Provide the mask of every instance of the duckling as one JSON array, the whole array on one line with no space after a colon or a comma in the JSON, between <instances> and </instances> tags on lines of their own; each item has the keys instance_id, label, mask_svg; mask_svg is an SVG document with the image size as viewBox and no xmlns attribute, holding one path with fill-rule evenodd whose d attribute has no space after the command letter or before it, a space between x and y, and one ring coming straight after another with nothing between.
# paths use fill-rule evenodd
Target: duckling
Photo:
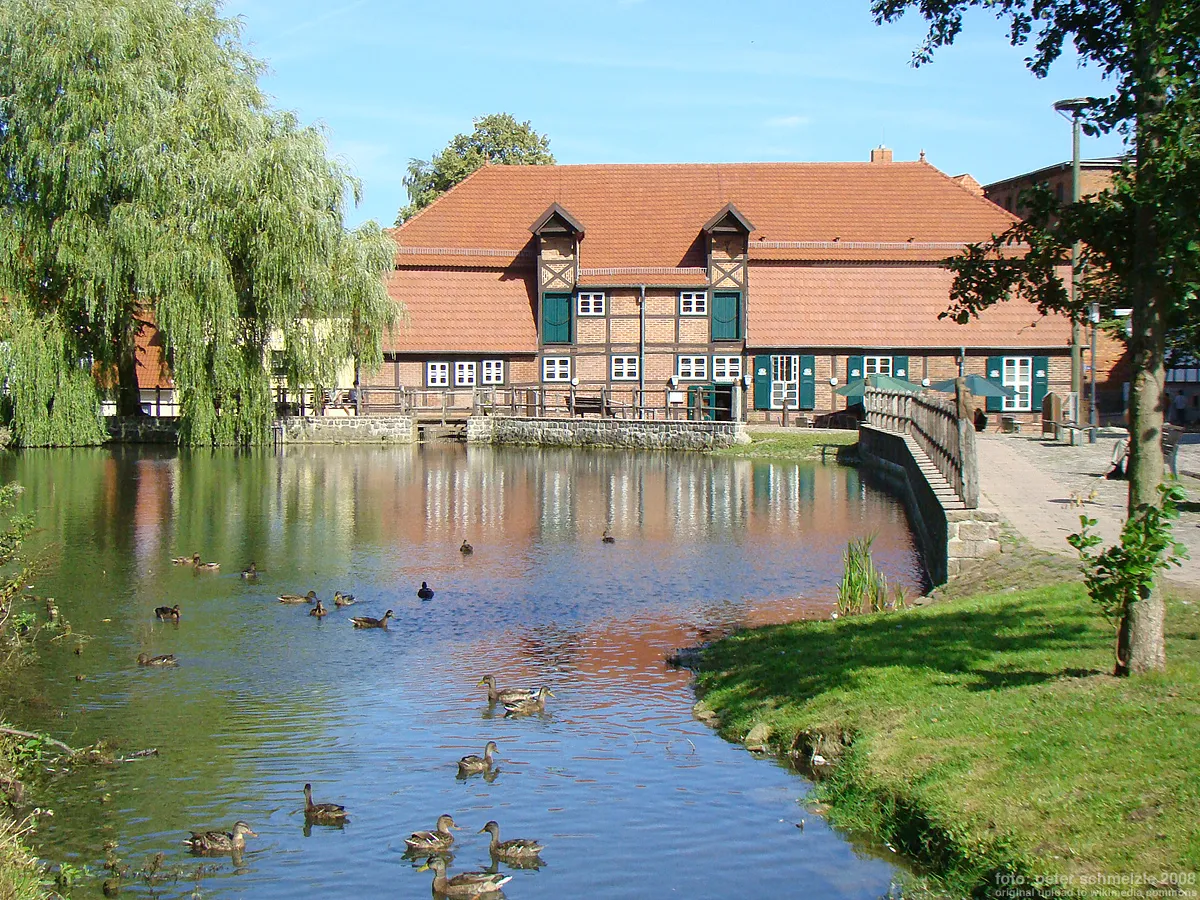
<instances>
[{"instance_id":1,"label":"duckling","mask_svg":"<svg viewBox=\"0 0 1200 900\"><path fill-rule=\"evenodd\" d=\"M496 684L495 676L488 674L481 678L476 686L487 686L489 703L500 702L504 703L511 702L516 702L523 699L532 699L535 691L527 689L515 688L499 689Z\"/></svg>"},{"instance_id":2,"label":"duckling","mask_svg":"<svg viewBox=\"0 0 1200 900\"><path fill-rule=\"evenodd\" d=\"M366 616L351 617L353 627L362 629L369 628L378 628L387 629L387 623L389 619L393 618L393 610L387 610L382 618L377 618Z\"/></svg>"},{"instance_id":3,"label":"duckling","mask_svg":"<svg viewBox=\"0 0 1200 900\"><path fill-rule=\"evenodd\" d=\"M489 849L492 856L502 858L508 857L525 858L537 856L545 847L533 840L520 838L512 839L501 842L499 838L499 824L494 820L488 822L478 833L489 833L491 837Z\"/></svg>"},{"instance_id":4,"label":"duckling","mask_svg":"<svg viewBox=\"0 0 1200 900\"><path fill-rule=\"evenodd\" d=\"M199 562L198 560L194 567L199 571L215 572L220 570L220 563L216 562Z\"/></svg>"},{"instance_id":5,"label":"duckling","mask_svg":"<svg viewBox=\"0 0 1200 900\"><path fill-rule=\"evenodd\" d=\"M168 654L153 656L146 653L141 653L137 658L138 666L165 667L177 666L178 662L176 656L172 654Z\"/></svg>"},{"instance_id":6,"label":"duckling","mask_svg":"<svg viewBox=\"0 0 1200 900\"><path fill-rule=\"evenodd\" d=\"M491 770L494 762L493 755L498 748L494 741L489 741L485 746L483 756L469 755L462 757L458 762L458 775L463 776L480 773L485 773Z\"/></svg>"},{"instance_id":7,"label":"duckling","mask_svg":"<svg viewBox=\"0 0 1200 900\"><path fill-rule=\"evenodd\" d=\"M191 832L191 837L182 841L194 853L205 855L233 853L240 853L245 847L245 836L258 837L245 821L237 821L233 827L233 831L229 833L218 831Z\"/></svg>"},{"instance_id":8,"label":"duckling","mask_svg":"<svg viewBox=\"0 0 1200 900\"><path fill-rule=\"evenodd\" d=\"M464 555L471 555L473 552L473 547L465 538L462 544L459 549L460 553Z\"/></svg>"},{"instance_id":9,"label":"duckling","mask_svg":"<svg viewBox=\"0 0 1200 900\"><path fill-rule=\"evenodd\" d=\"M615 544L615 539L610 533L608 527L605 528L602 534L602 543L609 544Z\"/></svg>"},{"instance_id":10,"label":"duckling","mask_svg":"<svg viewBox=\"0 0 1200 900\"><path fill-rule=\"evenodd\" d=\"M247 568L241 572L241 578L249 580L253 580L257 579L259 573L257 572L256 564L253 560Z\"/></svg>"},{"instance_id":11,"label":"duckling","mask_svg":"<svg viewBox=\"0 0 1200 900\"><path fill-rule=\"evenodd\" d=\"M199 564L200 560L200 554L196 551L192 556L188 557L187 556L174 558L172 560L172 564L179 566L189 565L192 566Z\"/></svg>"},{"instance_id":12,"label":"duckling","mask_svg":"<svg viewBox=\"0 0 1200 900\"><path fill-rule=\"evenodd\" d=\"M424 601L433 599L434 595L433 589L428 586L427 582L423 581L421 587L418 589L417 594L418 598Z\"/></svg>"},{"instance_id":13,"label":"duckling","mask_svg":"<svg viewBox=\"0 0 1200 900\"><path fill-rule=\"evenodd\" d=\"M323 606L322 601L318 599L314 607L309 611L308 615L312 617L317 617L318 619L328 615L328 610Z\"/></svg>"},{"instance_id":14,"label":"duckling","mask_svg":"<svg viewBox=\"0 0 1200 900\"><path fill-rule=\"evenodd\" d=\"M434 831L417 831L404 840L406 847L410 850L443 851L450 847L454 841L454 837L450 830L459 828L448 813L438 816Z\"/></svg>"},{"instance_id":15,"label":"duckling","mask_svg":"<svg viewBox=\"0 0 1200 900\"><path fill-rule=\"evenodd\" d=\"M465 872L446 878L447 866L445 860L437 856L429 858L417 871L433 870L434 874L432 888L434 893L441 896L474 898L486 893L498 892L513 876L498 873L478 872Z\"/></svg>"},{"instance_id":16,"label":"duckling","mask_svg":"<svg viewBox=\"0 0 1200 900\"><path fill-rule=\"evenodd\" d=\"M356 602L354 594L347 594L339 591L335 591L334 598L335 607L340 608L354 604Z\"/></svg>"},{"instance_id":17,"label":"duckling","mask_svg":"<svg viewBox=\"0 0 1200 900\"><path fill-rule=\"evenodd\" d=\"M279 602L287 604L312 603L316 602L317 596L315 590L310 590L306 595L288 594L283 594L278 596Z\"/></svg>"},{"instance_id":18,"label":"duckling","mask_svg":"<svg viewBox=\"0 0 1200 900\"><path fill-rule=\"evenodd\" d=\"M174 607L161 606L156 608L155 611L156 618L160 620L170 620L178 623L180 620L180 607L177 603Z\"/></svg>"},{"instance_id":19,"label":"duckling","mask_svg":"<svg viewBox=\"0 0 1200 900\"><path fill-rule=\"evenodd\" d=\"M506 717L511 716L525 715L544 711L546 697L555 695L545 687L539 687L532 697L504 703Z\"/></svg>"},{"instance_id":20,"label":"duckling","mask_svg":"<svg viewBox=\"0 0 1200 900\"><path fill-rule=\"evenodd\" d=\"M345 824L349 821L344 806L331 803L323 803L317 804L312 801L312 787L310 783L306 783L303 790L305 797L305 814L306 822L322 825L332 825L339 826Z\"/></svg>"}]
</instances>

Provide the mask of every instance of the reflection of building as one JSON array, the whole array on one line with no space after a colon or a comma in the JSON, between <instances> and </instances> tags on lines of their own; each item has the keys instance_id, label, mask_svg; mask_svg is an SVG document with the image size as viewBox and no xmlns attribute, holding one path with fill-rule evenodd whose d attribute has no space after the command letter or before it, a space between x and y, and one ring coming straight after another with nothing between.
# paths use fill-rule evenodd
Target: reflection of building
<instances>
[{"instance_id":1,"label":"reflection of building","mask_svg":"<svg viewBox=\"0 0 1200 900\"><path fill-rule=\"evenodd\" d=\"M694 406L699 395L724 418L741 392L754 420L770 419L783 409L831 411L847 405L834 388L877 372L917 382L953 377L961 367L1012 386L1017 396L1003 402L1012 413L1037 409L1045 391L1067 384L1069 328L1060 318L1043 318L1025 301L1003 303L964 327L938 317L950 304L951 274L940 261L1011 226L1013 217L982 197L977 183L951 179L926 162L893 162L891 151L879 147L868 163L806 164L495 166L482 168L392 233L398 247L390 291L406 308L410 321L385 340L386 364L372 385L439 390L524 386L638 399L647 407Z\"/></svg>"}]
</instances>

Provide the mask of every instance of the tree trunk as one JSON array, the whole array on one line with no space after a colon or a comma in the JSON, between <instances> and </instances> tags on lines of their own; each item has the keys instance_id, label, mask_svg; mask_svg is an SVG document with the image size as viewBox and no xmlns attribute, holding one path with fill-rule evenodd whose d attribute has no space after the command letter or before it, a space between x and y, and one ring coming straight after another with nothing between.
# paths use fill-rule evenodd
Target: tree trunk
<instances>
[{"instance_id":1,"label":"tree trunk","mask_svg":"<svg viewBox=\"0 0 1200 900\"><path fill-rule=\"evenodd\" d=\"M140 392L137 375L136 345L131 335L122 345L118 355L117 370L118 382L117 386L116 411L118 416L142 416Z\"/></svg>"}]
</instances>

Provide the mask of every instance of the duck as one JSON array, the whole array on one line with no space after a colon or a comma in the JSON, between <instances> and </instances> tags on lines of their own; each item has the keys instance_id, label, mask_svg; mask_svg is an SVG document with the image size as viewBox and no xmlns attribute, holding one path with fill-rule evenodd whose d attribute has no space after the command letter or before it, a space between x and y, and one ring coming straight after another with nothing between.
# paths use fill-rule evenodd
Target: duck
<instances>
[{"instance_id":1,"label":"duck","mask_svg":"<svg viewBox=\"0 0 1200 900\"><path fill-rule=\"evenodd\" d=\"M459 549L460 553L464 555L469 555L473 553L473 547L465 538Z\"/></svg>"},{"instance_id":2,"label":"duck","mask_svg":"<svg viewBox=\"0 0 1200 900\"><path fill-rule=\"evenodd\" d=\"M340 608L354 604L356 601L354 595L335 591L334 598L335 607Z\"/></svg>"},{"instance_id":3,"label":"duck","mask_svg":"<svg viewBox=\"0 0 1200 900\"><path fill-rule=\"evenodd\" d=\"M529 689L513 688L501 689L497 688L495 677L489 673L481 678L476 686L487 686L489 703L499 702L503 703L519 701L525 699L533 699L534 691Z\"/></svg>"},{"instance_id":4,"label":"duck","mask_svg":"<svg viewBox=\"0 0 1200 900\"><path fill-rule=\"evenodd\" d=\"M202 562L196 561L195 568L199 571L205 571L214 572L220 570L220 563L216 562Z\"/></svg>"},{"instance_id":5,"label":"duck","mask_svg":"<svg viewBox=\"0 0 1200 900\"><path fill-rule=\"evenodd\" d=\"M232 832L211 831L191 832L191 837L182 841L194 853L207 854L240 853L245 847L245 836L258 837L245 821L239 821L234 824Z\"/></svg>"},{"instance_id":6,"label":"duck","mask_svg":"<svg viewBox=\"0 0 1200 900\"><path fill-rule=\"evenodd\" d=\"M172 564L179 566L189 565L194 566L200 563L200 555L197 551L190 556L178 557L172 559Z\"/></svg>"},{"instance_id":7,"label":"duck","mask_svg":"<svg viewBox=\"0 0 1200 900\"><path fill-rule=\"evenodd\" d=\"M545 847L533 840L520 838L507 840L502 842L499 837L500 830L497 821L491 820L478 833L489 833L491 837L489 849L492 856L501 858L508 857L525 858L536 857Z\"/></svg>"},{"instance_id":8,"label":"duck","mask_svg":"<svg viewBox=\"0 0 1200 900\"><path fill-rule=\"evenodd\" d=\"M323 606L322 601L318 599L314 607L309 611L308 615L314 617L321 618L328 615L328 610Z\"/></svg>"},{"instance_id":9,"label":"duck","mask_svg":"<svg viewBox=\"0 0 1200 900\"><path fill-rule=\"evenodd\" d=\"M306 595L290 594L282 594L278 596L279 602L288 604L313 603L318 599L315 590L310 590Z\"/></svg>"},{"instance_id":10,"label":"duck","mask_svg":"<svg viewBox=\"0 0 1200 900\"><path fill-rule=\"evenodd\" d=\"M249 580L255 580L258 576L258 572L256 567L256 563L252 561L247 568L241 572L241 578Z\"/></svg>"},{"instance_id":11,"label":"duck","mask_svg":"<svg viewBox=\"0 0 1200 900\"><path fill-rule=\"evenodd\" d=\"M417 594L418 598L424 601L431 600L434 596L434 590L428 586L427 582L423 581L421 587L418 589Z\"/></svg>"},{"instance_id":12,"label":"duck","mask_svg":"<svg viewBox=\"0 0 1200 900\"><path fill-rule=\"evenodd\" d=\"M493 755L498 748L494 741L488 741L485 746L483 756L469 755L462 757L458 762L458 774L462 776L480 773L485 773L491 770L494 762Z\"/></svg>"},{"instance_id":13,"label":"duck","mask_svg":"<svg viewBox=\"0 0 1200 900\"><path fill-rule=\"evenodd\" d=\"M352 617L351 621L354 628L378 628L387 629L387 623L389 619L393 618L393 611L390 609L385 612L384 617L378 618L364 616Z\"/></svg>"},{"instance_id":14,"label":"duck","mask_svg":"<svg viewBox=\"0 0 1200 900\"><path fill-rule=\"evenodd\" d=\"M180 619L180 606L177 604L172 607L162 606L156 608L155 611L156 618L160 620L171 620L178 623Z\"/></svg>"},{"instance_id":15,"label":"duck","mask_svg":"<svg viewBox=\"0 0 1200 900\"><path fill-rule=\"evenodd\" d=\"M609 544L615 544L615 539L609 532L609 530L606 526L602 534L602 543Z\"/></svg>"},{"instance_id":16,"label":"duck","mask_svg":"<svg viewBox=\"0 0 1200 900\"><path fill-rule=\"evenodd\" d=\"M434 874L432 886L434 894L450 897L477 897L483 894L497 892L513 877L499 873L477 872L463 872L447 878L446 873L447 866L444 859L435 856L430 858L417 871L433 870Z\"/></svg>"},{"instance_id":17,"label":"duck","mask_svg":"<svg viewBox=\"0 0 1200 900\"><path fill-rule=\"evenodd\" d=\"M152 656L146 653L140 653L137 658L137 662L139 666L161 667L178 666L178 661L174 654L168 654Z\"/></svg>"},{"instance_id":18,"label":"duck","mask_svg":"<svg viewBox=\"0 0 1200 900\"><path fill-rule=\"evenodd\" d=\"M438 816L434 831L418 831L411 834L404 842L408 850L443 851L449 848L454 842L454 837L450 829L459 829L449 814Z\"/></svg>"},{"instance_id":19,"label":"duck","mask_svg":"<svg viewBox=\"0 0 1200 900\"><path fill-rule=\"evenodd\" d=\"M511 702L504 702L505 710L505 716L525 715L545 710L545 699L554 695L548 688L541 687L530 697Z\"/></svg>"},{"instance_id":20,"label":"duck","mask_svg":"<svg viewBox=\"0 0 1200 900\"><path fill-rule=\"evenodd\" d=\"M305 783L303 790L305 797L305 814L306 822L323 825L343 825L349 821L344 806L331 803L313 803L312 798L312 787L310 783Z\"/></svg>"}]
</instances>

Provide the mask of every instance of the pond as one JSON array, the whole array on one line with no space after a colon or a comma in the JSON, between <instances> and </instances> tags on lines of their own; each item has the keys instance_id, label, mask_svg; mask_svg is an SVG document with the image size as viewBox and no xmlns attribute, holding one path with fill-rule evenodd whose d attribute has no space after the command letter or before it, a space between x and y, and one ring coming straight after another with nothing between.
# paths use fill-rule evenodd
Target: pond
<instances>
[{"instance_id":1,"label":"pond","mask_svg":"<svg viewBox=\"0 0 1200 900\"><path fill-rule=\"evenodd\" d=\"M346 896L427 897L433 878L405 853L404 838L449 812L460 825L450 872L484 868L490 862L483 823L498 820L502 838L531 837L544 843L541 869L510 869L509 898L740 897L876 898L888 892L896 870L880 854L848 841L802 807L807 782L774 759L758 759L693 719L689 674L666 667L665 654L739 626L830 614L846 541L874 532L877 564L912 590L920 589L920 563L899 502L867 485L854 469L816 463L778 463L688 455L426 447L288 448L285 453L180 453L126 448L5 454L0 476L26 486L21 505L37 515L46 566L34 592L52 596L83 641L54 641L0 712L80 747L105 737L125 752L156 746L160 756L64 776L49 787L54 815L43 820L35 842L44 856L99 871L107 847L136 870L162 852L156 885L129 879L123 893L135 896L292 898ZM242 858L197 860L180 842L193 829L229 829L241 818L257 831ZM503 686L547 686L554 694L541 715L505 717L476 684L488 672ZM345 804L351 820L344 828L305 827L302 787L310 781L315 799ZM276 597L312 589L330 606L334 590L356 594L357 604L318 619ZM497 777L456 779L456 759L497 741ZM378 615L395 613L387 630L355 630L350 615ZM170 559L195 553L221 563L220 572L199 572ZM178 668L150 669L135 664L140 653L178 655ZM155 620L156 606L180 604L179 624ZM73 897L100 896L98 877L75 887ZM252 583L238 574L253 560L262 574ZM415 596L422 580L437 592L427 603Z\"/></svg>"}]
</instances>

